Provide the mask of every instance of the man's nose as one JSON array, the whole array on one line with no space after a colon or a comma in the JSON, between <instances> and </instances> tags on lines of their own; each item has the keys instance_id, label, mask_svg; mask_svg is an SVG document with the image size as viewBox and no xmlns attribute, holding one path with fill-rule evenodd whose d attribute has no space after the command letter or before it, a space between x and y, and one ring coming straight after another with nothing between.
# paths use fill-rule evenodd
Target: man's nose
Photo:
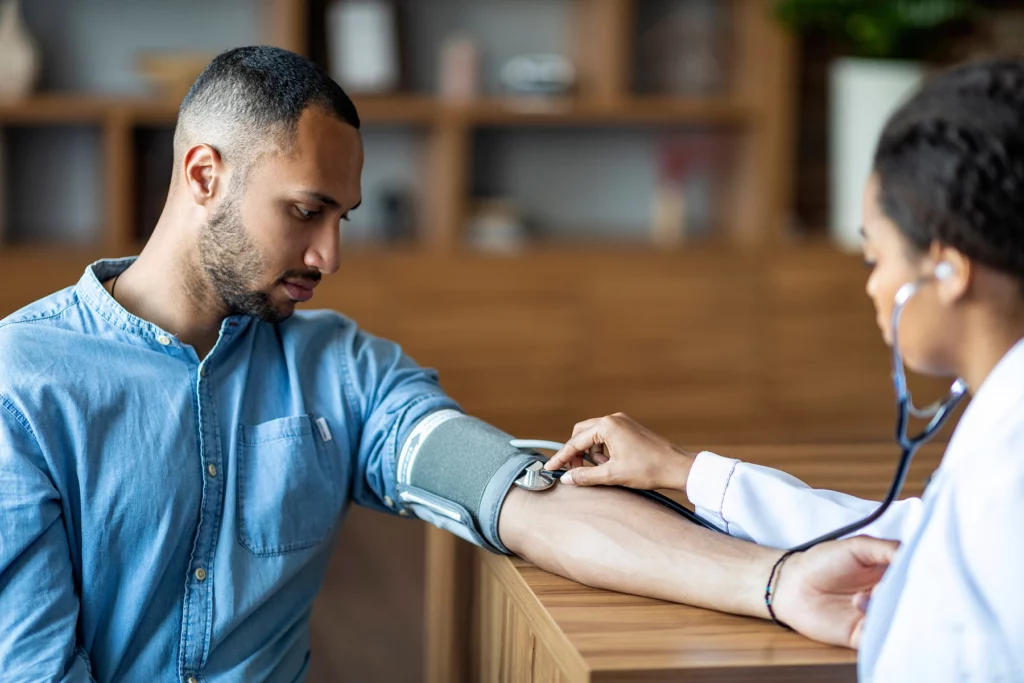
<instances>
[{"instance_id":1,"label":"man's nose","mask_svg":"<svg viewBox=\"0 0 1024 683\"><path fill-rule=\"evenodd\" d=\"M307 249L304 264L323 273L329 275L334 273L339 269L340 255L340 232L337 225L325 224L318 232L317 237L313 244Z\"/></svg>"}]
</instances>

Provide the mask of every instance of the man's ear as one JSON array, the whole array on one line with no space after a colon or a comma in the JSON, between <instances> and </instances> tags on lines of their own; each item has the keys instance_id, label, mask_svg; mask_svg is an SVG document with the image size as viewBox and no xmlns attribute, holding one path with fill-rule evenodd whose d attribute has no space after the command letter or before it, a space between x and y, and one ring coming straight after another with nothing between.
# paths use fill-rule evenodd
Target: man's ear
<instances>
[{"instance_id":1,"label":"man's ear","mask_svg":"<svg viewBox=\"0 0 1024 683\"><path fill-rule=\"evenodd\" d=\"M186 153L183 160L185 182L188 193L196 204L206 206L226 185L226 170L220 153L213 147L207 144L199 144L190 148Z\"/></svg>"},{"instance_id":2,"label":"man's ear","mask_svg":"<svg viewBox=\"0 0 1024 683\"><path fill-rule=\"evenodd\" d=\"M951 247L934 243L929 251L929 266L937 280L937 289L940 301L945 304L952 304L962 299L967 293L970 288L975 274L972 261L961 252Z\"/></svg>"}]
</instances>

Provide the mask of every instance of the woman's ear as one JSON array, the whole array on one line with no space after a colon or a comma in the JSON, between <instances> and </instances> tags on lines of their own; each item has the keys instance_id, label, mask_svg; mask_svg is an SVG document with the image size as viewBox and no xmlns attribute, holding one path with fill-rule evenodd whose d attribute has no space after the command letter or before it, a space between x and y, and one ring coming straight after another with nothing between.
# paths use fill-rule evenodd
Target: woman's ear
<instances>
[{"instance_id":1,"label":"woman's ear","mask_svg":"<svg viewBox=\"0 0 1024 683\"><path fill-rule=\"evenodd\" d=\"M973 263L963 253L951 247L935 244L929 251L928 265L932 270L931 275L937 280L937 289L940 301L945 304L954 304L965 296L971 285L973 274Z\"/></svg>"}]
</instances>

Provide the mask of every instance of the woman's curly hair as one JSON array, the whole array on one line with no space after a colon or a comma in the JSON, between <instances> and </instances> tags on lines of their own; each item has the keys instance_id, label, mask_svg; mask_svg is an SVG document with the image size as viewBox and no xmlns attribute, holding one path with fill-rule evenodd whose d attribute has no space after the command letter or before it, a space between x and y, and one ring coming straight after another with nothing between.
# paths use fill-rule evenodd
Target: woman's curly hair
<instances>
[{"instance_id":1,"label":"woman's curly hair","mask_svg":"<svg viewBox=\"0 0 1024 683\"><path fill-rule=\"evenodd\" d=\"M874 168L880 181L880 205L917 251L923 251L935 242L955 248L977 262L1019 278L1024 288L1024 59L996 59L965 64L936 75L889 119L875 153Z\"/></svg>"}]
</instances>

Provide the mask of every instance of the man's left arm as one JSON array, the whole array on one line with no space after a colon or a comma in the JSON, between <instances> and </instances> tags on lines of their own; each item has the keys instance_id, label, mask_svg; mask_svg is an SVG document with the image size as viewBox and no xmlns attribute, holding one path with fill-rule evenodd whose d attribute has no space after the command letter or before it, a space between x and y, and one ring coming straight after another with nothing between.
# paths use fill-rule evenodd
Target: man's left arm
<instances>
[{"instance_id":1,"label":"man's left arm","mask_svg":"<svg viewBox=\"0 0 1024 683\"><path fill-rule=\"evenodd\" d=\"M529 492L511 483L533 458L508 445L509 435L461 413L441 389L434 372L420 368L393 343L362 334L352 344L354 376L362 382L356 393L366 407L361 439L355 501L375 508L392 500L392 511L406 511L492 551L515 553L550 571L596 587L691 604L743 615L766 617L764 586L780 551L704 530L656 504L623 490L555 486L547 491ZM859 536L789 560L786 565L787 584L780 584L778 611L792 619L794 628L825 642L851 646L863 617L852 598L878 581L894 546ZM833 568L831 582L807 590L805 567L821 567L823 563Z\"/></svg>"},{"instance_id":2,"label":"man's left arm","mask_svg":"<svg viewBox=\"0 0 1024 683\"><path fill-rule=\"evenodd\" d=\"M457 403L446 395L440 385L435 371L418 365L404 353L399 345L355 329L349 329L344 339L343 364L346 370L346 394L362 425L358 440L357 469L353 478L353 499L357 504L384 512L399 512L398 476L397 469L399 452L415 425L427 416L440 411L459 410Z\"/></svg>"}]
</instances>

